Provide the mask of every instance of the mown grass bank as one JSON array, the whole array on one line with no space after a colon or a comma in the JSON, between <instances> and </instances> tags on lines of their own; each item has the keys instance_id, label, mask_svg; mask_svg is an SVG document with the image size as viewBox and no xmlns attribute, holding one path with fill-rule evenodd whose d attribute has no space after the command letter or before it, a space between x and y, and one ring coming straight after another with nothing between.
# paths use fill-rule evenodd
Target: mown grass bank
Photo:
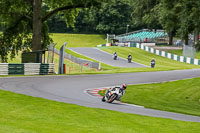
<instances>
[{"instance_id":1,"label":"mown grass bank","mask_svg":"<svg viewBox=\"0 0 200 133\"><path fill-rule=\"evenodd\" d=\"M55 43L57 43L56 48L59 49L66 41L67 43L66 47L96 47L96 45L103 44L107 43L106 42L106 35L96 34L63 34L53 33L51 37L52 37Z\"/></svg>"},{"instance_id":2,"label":"mown grass bank","mask_svg":"<svg viewBox=\"0 0 200 133\"><path fill-rule=\"evenodd\" d=\"M167 52L181 56L183 56L182 52L184 51L182 50L164 50ZM200 59L200 52L196 52L195 57L196 59Z\"/></svg>"},{"instance_id":3,"label":"mown grass bank","mask_svg":"<svg viewBox=\"0 0 200 133\"><path fill-rule=\"evenodd\" d=\"M193 79L181 80L172 82L156 83L152 84L136 85L129 85L124 96L121 100L127 103L141 105L147 108L151 108L168 111L194 115L200 116L200 78L195 78ZM100 91L99 94L104 95Z\"/></svg>"},{"instance_id":4,"label":"mown grass bank","mask_svg":"<svg viewBox=\"0 0 200 133\"><path fill-rule=\"evenodd\" d=\"M21 132L29 133L91 133L108 133L112 132L123 133L139 133L143 132L148 133L198 133L200 129L200 123L178 121L169 119L149 117L112 111L101 109L84 107L76 105L52 101L40 98L37 98L0 90L0 133L23 133Z\"/></svg>"},{"instance_id":5,"label":"mown grass bank","mask_svg":"<svg viewBox=\"0 0 200 133\"><path fill-rule=\"evenodd\" d=\"M104 47L100 49L106 52L114 54L113 53L116 51L118 55L119 56L124 58L127 59L129 53L130 54L131 54L133 58L133 61L137 63L140 63L145 65L150 66L150 62L153 57L156 61L156 65L154 69L154 71L167 70L172 70L185 69L200 68L200 66L196 65L193 65L176 61L160 56L153 54L137 48L119 47ZM153 70L149 68L150 72L151 71Z\"/></svg>"},{"instance_id":6,"label":"mown grass bank","mask_svg":"<svg viewBox=\"0 0 200 133\"><path fill-rule=\"evenodd\" d=\"M116 73L120 73L139 72L160 71L178 70L191 69L195 69L200 68L200 66L194 65L189 64L176 61L172 60L146 52L146 51L137 48L117 47L105 47L103 48L100 49L102 50L110 53L114 53L116 50L118 54L118 56L122 57L126 59L129 53L131 53L133 57L133 61L139 63L140 63L145 65L149 67L141 68L123 68L110 66L106 64L102 63L101 64L101 71L99 71L92 69L84 69L87 71L84 71L80 72L80 66L67 60L65 60L65 63L69 66L71 66L77 69L77 71L72 72L74 73L69 73L69 72L66 74L101 74ZM99 62L95 60L94 60L69 50L70 49L67 49L64 51L74 56L88 60L94 61L95 62ZM153 57L156 61L156 65L155 68L150 68L150 62ZM58 63L59 57L55 55L54 62L55 62L56 72L58 69Z\"/></svg>"},{"instance_id":7,"label":"mown grass bank","mask_svg":"<svg viewBox=\"0 0 200 133\"><path fill-rule=\"evenodd\" d=\"M187 69L200 68L200 66L192 65L185 63L183 63L172 60L159 56L152 54L140 49L135 48L115 47L105 47L100 49L110 53L114 53L116 50L120 57L122 57L126 59L129 53L131 53L133 57L133 61L149 66L146 68L122 68L110 66L106 64L101 63L101 71L99 71L87 69L83 72L77 71L73 72L73 74L89 74L120 73L139 72L158 71L179 70ZM67 43L67 47L93 47L99 44L104 43L105 43L105 36L103 35L98 35L78 34L52 34L55 43L59 43L56 46L58 50L63 44L67 39L69 43L68 45ZM74 56L96 62L99 62L79 54L73 52L67 49L66 48L66 52ZM8 61L11 63L21 63L21 55L19 55L12 61ZM155 58L156 62L156 66L154 69L150 68L150 62L152 58ZM72 63L72 67L76 68L80 67L80 66L70 62L70 61L65 60L65 63L71 65ZM56 71L58 70L58 57L55 57L55 61ZM70 69L68 69L69 71L70 73Z\"/></svg>"}]
</instances>

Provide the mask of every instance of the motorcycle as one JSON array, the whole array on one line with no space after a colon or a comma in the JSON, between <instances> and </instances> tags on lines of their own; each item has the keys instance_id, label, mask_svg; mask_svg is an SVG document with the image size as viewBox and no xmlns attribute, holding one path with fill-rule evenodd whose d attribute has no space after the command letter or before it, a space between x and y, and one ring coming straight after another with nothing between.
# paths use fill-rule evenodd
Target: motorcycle
<instances>
[{"instance_id":1,"label":"motorcycle","mask_svg":"<svg viewBox=\"0 0 200 133\"><path fill-rule=\"evenodd\" d=\"M152 61L151 64L151 68L154 68L155 66L155 61Z\"/></svg>"},{"instance_id":2,"label":"motorcycle","mask_svg":"<svg viewBox=\"0 0 200 133\"><path fill-rule=\"evenodd\" d=\"M114 56L113 59L116 60L117 60L117 56Z\"/></svg>"},{"instance_id":3,"label":"motorcycle","mask_svg":"<svg viewBox=\"0 0 200 133\"><path fill-rule=\"evenodd\" d=\"M117 55L116 51L113 55L113 59L116 60L117 60Z\"/></svg>"},{"instance_id":4,"label":"motorcycle","mask_svg":"<svg viewBox=\"0 0 200 133\"><path fill-rule=\"evenodd\" d=\"M104 102L112 103L115 99L116 100L121 97L123 92L122 91L120 88L121 87L115 87L110 90L107 90L105 94L102 99L103 103Z\"/></svg>"},{"instance_id":5,"label":"motorcycle","mask_svg":"<svg viewBox=\"0 0 200 133\"><path fill-rule=\"evenodd\" d=\"M133 57L129 56L128 56L127 60L128 58L128 63L131 63L132 58Z\"/></svg>"}]
</instances>

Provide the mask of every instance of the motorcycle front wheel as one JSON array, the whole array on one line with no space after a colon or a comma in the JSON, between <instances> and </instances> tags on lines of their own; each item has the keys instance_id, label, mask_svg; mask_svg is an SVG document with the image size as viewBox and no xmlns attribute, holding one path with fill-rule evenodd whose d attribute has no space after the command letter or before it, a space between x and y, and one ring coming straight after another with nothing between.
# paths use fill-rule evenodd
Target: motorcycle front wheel
<instances>
[{"instance_id":1,"label":"motorcycle front wheel","mask_svg":"<svg viewBox=\"0 0 200 133\"><path fill-rule=\"evenodd\" d=\"M112 94L108 100L108 103L111 103L116 99L117 95L116 94Z\"/></svg>"}]
</instances>

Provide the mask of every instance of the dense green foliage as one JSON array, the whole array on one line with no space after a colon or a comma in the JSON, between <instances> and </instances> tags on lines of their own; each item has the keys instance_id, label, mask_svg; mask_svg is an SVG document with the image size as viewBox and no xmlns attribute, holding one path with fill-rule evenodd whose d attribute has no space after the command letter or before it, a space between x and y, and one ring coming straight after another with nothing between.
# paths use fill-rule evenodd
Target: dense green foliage
<instances>
[{"instance_id":1,"label":"dense green foliage","mask_svg":"<svg viewBox=\"0 0 200 133\"><path fill-rule=\"evenodd\" d=\"M173 44L173 36L177 36L185 40L185 44L188 44L188 34L195 34L195 44L198 51L200 48L200 44L198 40L198 37L200 29L200 1L194 0L142 0L90 0L62 0L58 1L50 0L17 0L2 0L0 3L0 30L2 31L0 34L0 54L2 62L6 62L8 55L14 56L18 51L25 50L25 51L45 49L48 44L52 42L52 40L49 36L49 26L51 32L55 32L96 33L101 33L118 34L125 33L128 27L130 31L143 28L156 29L163 29L170 35L169 43ZM37 7L33 5L38 4Z\"/></svg>"},{"instance_id":2,"label":"dense green foliage","mask_svg":"<svg viewBox=\"0 0 200 133\"><path fill-rule=\"evenodd\" d=\"M82 8L97 7L101 4L102 0L61 0L57 1L53 0L0 0L0 26L2 31L0 34L0 52L1 62L6 62L9 52L12 58L19 51L25 50L30 52L30 49L35 50L39 50L47 48L45 47L53 40L49 36L48 30L48 26L46 22L49 18L55 14L61 14L67 25L73 25L75 21L75 17L78 15L78 11Z\"/></svg>"},{"instance_id":3,"label":"dense green foliage","mask_svg":"<svg viewBox=\"0 0 200 133\"><path fill-rule=\"evenodd\" d=\"M65 32L86 33L104 33L121 34L126 32L127 25L131 25L129 27L130 32L136 28L141 28L133 26L132 21L131 15L133 8L130 3L130 0L112 0L108 3L103 3L100 8L101 9L94 8L88 9L84 9L80 11L78 17L77 15L74 28L72 31L72 27L67 28L64 22L59 15L55 16L50 20L48 21L48 25L50 25L50 32L58 32L62 33Z\"/></svg>"},{"instance_id":4,"label":"dense green foliage","mask_svg":"<svg viewBox=\"0 0 200 133\"><path fill-rule=\"evenodd\" d=\"M169 40L171 45L173 42L173 36L176 35L185 40L185 44L188 44L188 34L195 34L195 44L198 44L198 37L200 29L200 20L198 16L200 15L200 8L199 10L200 1L194 0L143 0L133 0L135 7L133 14L134 17L136 17L135 22L139 24L145 24L149 26L151 28L158 28L158 25L161 25L163 29L167 32L168 32L170 38Z\"/></svg>"},{"instance_id":5,"label":"dense green foliage","mask_svg":"<svg viewBox=\"0 0 200 133\"><path fill-rule=\"evenodd\" d=\"M124 133L142 133L140 132L150 133L198 133L200 129L200 123L179 121L168 119L160 118L156 118L145 116L124 113L102 109L92 108L52 101L40 98L37 98L0 90L0 129L0 133L20 133L24 132L29 133L78 133L108 133L113 132Z\"/></svg>"}]
</instances>

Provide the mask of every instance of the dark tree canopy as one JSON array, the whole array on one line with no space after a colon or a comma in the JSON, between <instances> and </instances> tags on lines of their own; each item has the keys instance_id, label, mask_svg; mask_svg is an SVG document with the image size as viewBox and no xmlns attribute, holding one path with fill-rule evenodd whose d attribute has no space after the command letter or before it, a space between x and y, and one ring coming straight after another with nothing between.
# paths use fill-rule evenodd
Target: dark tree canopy
<instances>
[{"instance_id":1,"label":"dark tree canopy","mask_svg":"<svg viewBox=\"0 0 200 133\"><path fill-rule=\"evenodd\" d=\"M6 62L8 54L10 54L12 58L20 50L40 50L46 48L47 45L52 42L51 38L49 37L48 28L46 21L53 15L58 13L62 13L64 18L67 25L73 25L75 21L75 17L76 17L80 8L87 8L95 6L96 7L100 6L103 0L0 0L0 27L2 31L0 34L0 54L2 62Z\"/></svg>"},{"instance_id":2,"label":"dark tree canopy","mask_svg":"<svg viewBox=\"0 0 200 133\"><path fill-rule=\"evenodd\" d=\"M135 18L135 23L138 24L145 24L151 28L158 28L158 25L162 25L161 26L165 31L169 33L169 36L172 37L176 35L184 40L185 40L185 44L188 44L188 34L195 34L195 43L198 44L198 37L200 29L200 10L199 5L200 7L200 1L198 0L132 0L135 8L134 7L133 15ZM169 39L171 40L170 44L171 44L173 39Z\"/></svg>"},{"instance_id":3,"label":"dark tree canopy","mask_svg":"<svg viewBox=\"0 0 200 133\"><path fill-rule=\"evenodd\" d=\"M170 34L170 44L172 44L174 35L178 36L184 40L187 45L188 39L188 34L195 34L195 43L198 49L200 49L200 45L198 37L200 29L200 0L1 0L0 3L0 53L1 61L6 63L9 53L13 58L18 51L40 50L47 48L45 47L53 41L49 36L49 29L48 25L53 25L54 22L60 22L65 25L74 27L75 32L80 32L85 31L99 33L111 33L118 34L125 33L127 24L131 26L128 28L136 29L139 27L144 28L144 27L152 29L163 29ZM47 26L47 20L49 21Z\"/></svg>"},{"instance_id":4,"label":"dark tree canopy","mask_svg":"<svg viewBox=\"0 0 200 133\"><path fill-rule=\"evenodd\" d=\"M110 0L109 3L102 3L100 8L96 8L84 9L81 10L76 18L76 21L72 30L72 27L66 28L65 22L64 24L61 15L57 15L52 18L52 19L48 21L48 25L50 25L50 31L53 32L59 32L63 33L64 32L85 33L98 33L105 34L109 33L116 34L121 34L126 32L126 28L128 24L129 26L129 31L133 30L138 27L134 26L132 21L131 14L133 10L133 6L130 4L130 0ZM57 25L58 22L61 25Z\"/></svg>"}]
</instances>

